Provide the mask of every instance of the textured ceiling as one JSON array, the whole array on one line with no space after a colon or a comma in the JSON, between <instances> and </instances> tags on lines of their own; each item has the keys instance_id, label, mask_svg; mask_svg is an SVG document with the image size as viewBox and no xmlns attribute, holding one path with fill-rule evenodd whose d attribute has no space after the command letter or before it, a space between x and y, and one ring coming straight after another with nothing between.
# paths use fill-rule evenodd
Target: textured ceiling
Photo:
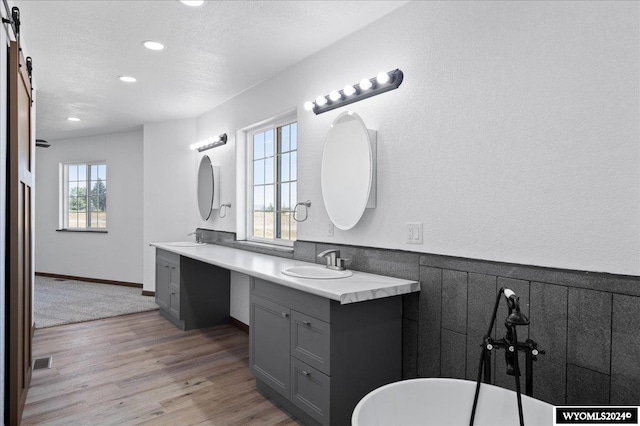
<instances>
[{"instance_id":1,"label":"textured ceiling","mask_svg":"<svg viewBox=\"0 0 640 426\"><path fill-rule=\"evenodd\" d=\"M37 137L49 140L118 132L139 128L143 123L193 117L203 113L248 88L274 75L406 3L402 1L208 1L202 7L190 8L175 0L153 1L28 1L10 1L21 10L21 33L34 64L34 78L37 89ZM154 52L140 46L143 40L157 40L168 46L164 51ZM134 76L138 81L132 84L121 83L117 77L122 75ZM82 121L73 123L66 120L68 116L80 117Z\"/></svg>"}]
</instances>

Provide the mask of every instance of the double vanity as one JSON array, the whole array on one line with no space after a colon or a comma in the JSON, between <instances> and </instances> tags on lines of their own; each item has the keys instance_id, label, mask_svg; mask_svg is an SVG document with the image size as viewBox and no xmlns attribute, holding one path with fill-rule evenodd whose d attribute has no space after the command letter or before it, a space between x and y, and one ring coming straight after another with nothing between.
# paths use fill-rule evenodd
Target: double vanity
<instances>
[{"instance_id":1,"label":"double vanity","mask_svg":"<svg viewBox=\"0 0 640 426\"><path fill-rule=\"evenodd\" d=\"M400 295L421 290L418 282L352 271L335 278L319 278L325 268L319 265L210 244L152 243L156 248L156 298L161 314L177 326L186 330L226 323L229 318L230 270L250 276L250 368L256 379L256 386L264 394L306 424L338 425L349 424L352 411L361 398L375 388L401 379L402 351L402 299Z\"/></svg>"}]
</instances>

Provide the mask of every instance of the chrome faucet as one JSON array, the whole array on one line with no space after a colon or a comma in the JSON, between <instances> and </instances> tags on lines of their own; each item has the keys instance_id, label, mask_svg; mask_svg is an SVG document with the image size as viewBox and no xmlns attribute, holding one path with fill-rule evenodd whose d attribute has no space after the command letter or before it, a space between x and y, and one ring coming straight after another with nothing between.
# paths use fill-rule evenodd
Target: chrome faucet
<instances>
[{"instance_id":1,"label":"chrome faucet","mask_svg":"<svg viewBox=\"0 0 640 426\"><path fill-rule=\"evenodd\" d=\"M187 234L187 236L195 235L195 242L197 243L201 243L202 232L200 231L197 231Z\"/></svg>"},{"instance_id":2,"label":"chrome faucet","mask_svg":"<svg viewBox=\"0 0 640 426\"><path fill-rule=\"evenodd\" d=\"M345 263L346 259L340 258L340 250L336 249L330 249L322 252L316 257L320 258L325 257L327 258L327 268L337 270L346 270Z\"/></svg>"}]
</instances>

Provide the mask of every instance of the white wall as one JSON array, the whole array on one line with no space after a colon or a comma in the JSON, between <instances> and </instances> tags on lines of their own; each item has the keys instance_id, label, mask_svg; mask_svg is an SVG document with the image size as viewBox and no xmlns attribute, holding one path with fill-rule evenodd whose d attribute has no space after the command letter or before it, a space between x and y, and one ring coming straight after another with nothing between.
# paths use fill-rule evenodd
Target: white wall
<instances>
[{"instance_id":1,"label":"white wall","mask_svg":"<svg viewBox=\"0 0 640 426\"><path fill-rule=\"evenodd\" d=\"M248 325L250 322L250 310L248 297L250 285L250 276L232 271L230 275L230 316Z\"/></svg>"},{"instance_id":2,"label":"white wall","mask_svg":"<svg viewBox=\"0 0 640 426\"><path fill-rule=\"evenodd\" d=\"M221 166L224 199L234 190L235 160L227 151L235 145L234 131L297 106L300 133L298 198L313 201L308 221L299 225L299 239L399 249L542 266L636 275L640 274L640 252L639 35L638 2L413 2L284 72L256 86L197 119L197 140L226 131L231 136L227 147L212 150ZM320 160L325 134L332 120L348 107L360 114L369 127L378 131L378 208L366 212L361 222L349 232L336 230L333 238L326 235L328 217L324 209L320 186ZM318 116L301 109L304 101L398 66L406 75L400 89ZM424 244L420 246L404 244L404 226L407 221L424 222ZM212 221L205 227L236 232L236 219L234 215Z\"/></svg>"},{"instance_id":3,"label":"white wall","mask_svg":"<svg viewBox=\"0 0 640 426\"><path fill-rule=\"evenodd\" d=\"M196 182L198 159L188 146L195 141L195 118L161 123L152 123L144 125L144 153L143 158L144 180L144 203L143 244L142 248L143 258L144 290L155 291L155 249L149 246L150 242L173 241L185 241L193 238L185 235L195 230L199 221L199 216L196 199Z\"/></svg>"},{"instance_id":4,"label":"white wall","mask_svg":"<svg viewBox=\"0 0 640 426\"><path fill-rule=\"evenodd\" d=\"M142 254L140 248L142 244L142 155L143 141L142 132L127 133L52 141L50 149L38 148L36 154L36 258L36 271L40 272L137 283L142 283ZM57 232L59 225L59 164L66 162L107 160L107 233Z\"/></svg>"},{"instance_id":5,"label":"white wall","mask_svg":"<svg viewBox=\"0 0 640 426\"><path fill-rule=\"evenodd\" d=\"M629 2L413 2L279 74L255 86L196 119L195 131L190 121L145 126L145 243L154 240L177 240L196 227L243 233L239 227L244 197L244 147L237 144L244 128L297 107L299 127L298 200L311 199L309 220L299 225L299 239L389 248L541 266L640 275L640 188L639 3ZM367 211L359 224L349 232L336 229L333 238L326 235L328 219L322 200L320 184L320 161L324 138L333 119L347 108L358 112L370 128L378 131L378 179L377 208ZM186 149L191 142L227 132L228 145L206 152L221 169L221 202L233 202L232 212L223 219L199 220L195 203L195 174L201 154ZM406 77L400 89L317 116L302 109L304 101L396 67L402 69ZM150 179L171 169L176 179L164 181L171 198L161 202L160 195L146 194ZM235 278L231 309L240 315L248 309L248 284ZM406 221L424 223L424 245L406 245L403 239ZM153 289L153 251L145 247L145 289ZM153 155L154 173L148 173L147 144L156 139L161 141ZM148 214L147 199L154 211Z\"/></svg>"}]
</instances>

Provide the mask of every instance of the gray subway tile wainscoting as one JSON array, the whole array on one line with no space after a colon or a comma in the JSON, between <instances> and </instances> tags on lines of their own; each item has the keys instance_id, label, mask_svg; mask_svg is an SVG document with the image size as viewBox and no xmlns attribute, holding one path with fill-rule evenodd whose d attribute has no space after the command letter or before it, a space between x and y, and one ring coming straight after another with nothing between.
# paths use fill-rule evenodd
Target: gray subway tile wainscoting
<instances>
[{"instance_id":1,"label":"gray subway tile wainscoting","mask_svg":"<svg viewBox=\"0 0 640 426\"><path fill-rule=\"evenodd\" d=\"M640 277L547 268L384 249L302 241L295 241L294 251L280 251L235 241L235 234L201 229L207 242L310 262L325 263L316 255L327 248L339 248L343 258L351 259L346 266L353 270L421 281L421 292L403 296L403 377L450 377L476 379L482 340L487 329L497 293L501 287L509 287L519 296L522 310L531 319L530 327L519 327L519 340L534 339L547 354L540 355L534 365L533 396L556 405L568 404L595 405L599 404L640 405ZM505 375L504 352L500 349L492 355L493 384L515 389L514 377ZM493 338L502 338L504 334L504 319L507 314L506 304L501 300L493 333Z\"/></svg>"}]
</instances>

